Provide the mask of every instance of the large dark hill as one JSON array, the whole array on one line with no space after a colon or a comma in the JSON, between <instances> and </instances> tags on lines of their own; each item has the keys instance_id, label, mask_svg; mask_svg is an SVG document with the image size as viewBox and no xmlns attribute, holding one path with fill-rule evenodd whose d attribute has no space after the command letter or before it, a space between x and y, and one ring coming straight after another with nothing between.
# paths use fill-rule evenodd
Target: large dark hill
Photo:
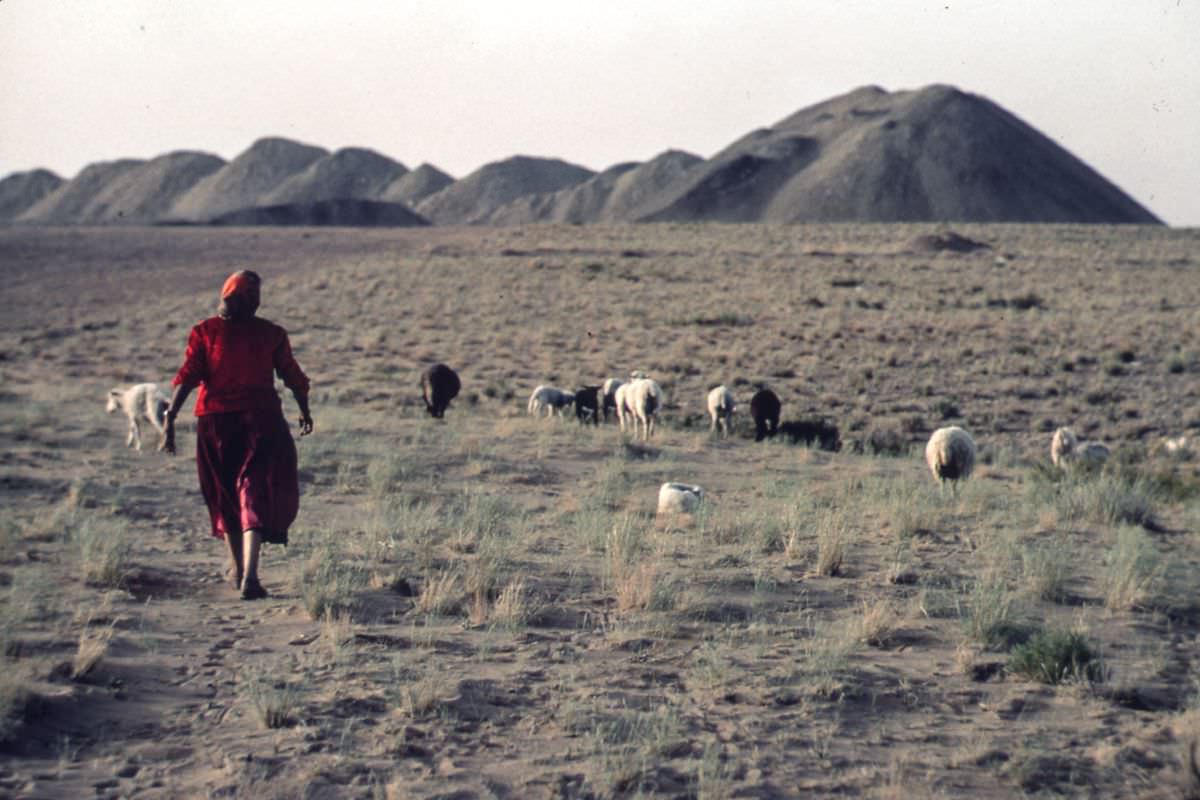
<instances>
[{"instance_id":1,"label":"large dark hill","mask_svg":"<svg viewBox=\"0 0 1200 800\"><path fill-rule=\"evenodd\" d=\"M0 180L0 223L9 222L27 210L63 185L65 181L54 173L44 169L36 169L31 171L14 173Z\"/></svg>"},{"instance_id":2,"label":"large dark hill","mask_svg":"<svg viewBox=\"0 0 1200 800\"><path fill-rule=\"evenodd\" d=\"M1023 121L986 99L945 86L932 86L915 91L889 93L876 87L863 88L797 112L771 128L757 130L735 142L651 200L641 209L640 220L805 222L810 221L898 222L906 221L1157 223L1158 219L1077 158Z\"/></svg>"},{"instance_id":3,"label":"large dark hill","mask_svg":"<svg viewBox=\"0 0 1200 800\"><path fill-rule=\"evenodd\" d=\"M417 212L436 224L484 224L497 209L520 196L541 193L548 193L583 182L595 174L590 170L556 159L517 156L501 161L490 163L423 200L416 208Z\"/></svg>"},{"instance_id":4,"label":"large dark hill","mask_svg":"<svg viewBox=\"0 0 1200 800\"><path fill-rule=\"evenodd\" d=\"M206 221L224 213L263 204L265 198L288 178L301 172L329 153L325 150L280 138L265 138L257 141L247 150L219 170L200 181L177 201L166 216L171 219L186 221Z\"/></svg>"},{"instance_id":5,"label":"large dark hill","mask_svg":"<svg viewBox=\"0 0 1200 800\"><path fill-rule=\"evenodd\" d=\"M323 200L354 198L372 200L380 199L384 190L397 179L409 172L404 165L371 150L360 148L345 148L318 159L301 172L291 176L275 189L263 195L261 205L278 205L315 202Z\"/></svg>"}]
</instances>

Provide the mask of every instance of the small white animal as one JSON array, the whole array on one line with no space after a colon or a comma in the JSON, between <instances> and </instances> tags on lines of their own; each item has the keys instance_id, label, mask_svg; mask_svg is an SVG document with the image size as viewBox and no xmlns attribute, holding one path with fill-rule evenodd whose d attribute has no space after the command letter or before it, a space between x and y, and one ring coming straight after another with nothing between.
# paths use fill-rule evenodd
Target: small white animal
<instances>
[{"instance_id":1,"label":"small white animal","mask_svg":"<svg viewBox=\"0 0 1200 800\"><path fill-rule=\"evenodd\" d=\"M662 407L663 397L662 389L657 382L647 378L639 378L619 387L616 394L617 411L621 431L624 432L627 419L632 424L634 440L638 439L639 429L645 442L652 436L657 419L658 409Z\"/></svg>"},{"instance_id":2,"label":"small white animal","mask_svg":"<svg viewBox=\"0 0 1200 800\"><path fill-rule=\"evenodd\" d=\"M721 385L711 389L707 396L707 409L711 419L710 432L716 433L719 428L722 435L728 437L732 418L736 410L736 404L733 396L726 386Z\"/></svg>"},{"instance_id":3,"label":"small white animal","mask_svg":"<svg viewBox=\"0 0 1200 800\"><path fill-rule=\"evenodd\" d=\"M976 459L976 445L971 436L962 428L954 426L937 429L932 435L926 446L925 453L926 462L933 476L943 489L947 481L951 482L953 491L957 494L958 482L966 479L971 475Z\"/></svg>"},{"instance_id":4,"label":"small white animal","mask_svg":"<svg viewBox=\"0 0 1200 800\"><path fill-rule=\"evenodd\" d=\"M1087 467L1098 467L1103 465L1110 455L1110 449L1102 443L1093 441L1080 442L1070 428L1060 427L1054 434L1051 444L1051 460L1056 467L1066 469L1073 465L1081 465Z\"/></svg>"},{"instance_id":5,"label":"small white animal","mask_svg":"<svg viewBox=\"0 0 1200 800\"><path fill-rule=\"evenodd\" d=\"M121 408L130 422L126 447L135 447L139 452L142 448L140 433L140 419L146 419L162 434L165 426L165 414L170 402L166 394L154 382L136 384L126 388L115 387L108 394L106 412L110 414Z\"/></svg>"},{"instance_id":6,"label":"small white animal","mask_svg":"<svg viewBox=\"0 0 1200 800\"><path fill-rule=\"evenodd\" d=\"M547 418L553 416L556 411L560 417L564 417L564 409L574 404L574 394L557 388L540 385L532 392L527 407L529 414L540 418L545 410Z\"/></svg>"},{"instance_id":7,"label":"small white animal","mask_svg":"<svg viewBox=\"0 0 1200 800\"><path fill-rule=\"evenodd\" d=\"M669 482L661 486L658 497L657 514L661 515L666 514L695 513L703 499L703 491L700 486Z\"/></svg>"}]
</instances>

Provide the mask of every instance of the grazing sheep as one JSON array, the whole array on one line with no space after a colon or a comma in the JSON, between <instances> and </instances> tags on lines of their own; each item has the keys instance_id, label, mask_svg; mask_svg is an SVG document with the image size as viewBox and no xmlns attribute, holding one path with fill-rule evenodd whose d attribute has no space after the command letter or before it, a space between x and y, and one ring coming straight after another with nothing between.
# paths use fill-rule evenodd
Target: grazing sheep
<instances>
[{"instance_id":1,"label":"grazing sheep","mask_svg":"<svg viewBox=\"0 0 1200 800\"><path fill-rule=\"evenodd\" d=\"M452 399L457 396L461 388L461 381L454 370L442 363L435 363L422 373L421 380L423 399L428 413L435 418L442 418Z\"/></svg>"},{"instance_id":2,"label":"grazing sheep","mask_svg":"<svg viewBox=\"0 0 1200 800\"><path fill-rule=\"evenodd\" d=\"M119 408L124 412L129 422L127 447L135 447L139 452L142 448L140 433L140 419L148 420L162 435L164 428L165 414L170 401L167 395L160 389L155 382L136 384L126 388L115 387L108 394L106 412L111 414Z\"/></svg>"},{"instance_id":3,"label":"grazing sheep","mask_svg":"<svg viewBox=\"0 0 1200 800\"><path fill-rule=\"evenodd\" d=\"M720 429L721 435L728 437L732 417L736 410L736 405L733 395L726 386L720 385L707 392L707 410L711 419L710 432L715 433Z\"/></svg>"},{"instance_id":4,"label":"grazing sheep","mask_svg":"<svg viewBox=\"0 0 1200 800\"><path fill-rule=\"evenodd\" d=\"M586 423L589 417L594 425L598 425L601 401L600 394L601 387L597 385L590 385L577 390L574 396L574 403L577 420L582 424Z\"/></svg>"},{"instance_id":5,"label":"grazing sheep","mask_svg":"<svg viewBox=\"0 0 1200 800\"><path fill-rule=\"evenodd\" d=\"M616 397L617 390L625 383L619 379L613 378L609 378L603 382L601 389L602 399L602 406L604 421L607 422L609 418L609 411L611 408L614 412L617 410Z\"/></svg>"},{"instance_id":6,"label":"grazing sheep","mask_svg":"<svg viewBox=\"0 0 1200 800\"><path fill-rule=\"evenodd\" d=\"M838 428L834 425L823 420L803 420L799 421L787 421L780 424L778 431L781 435L786 436L792 444L803 443L807 446L812 446L815 442L823 451L836 452L840 450L842 445Z\"/></svg>"},{"instance_id":7,"label":"grazing sheep","mask_svg":"<svg viewBox=\"0 0 1200 800\"><path fill-rule=\"evenodd\" d=\"M547 417L552 417L556 411L560 417L564 417L564 409L574 403L575 398L574 394L557 388L540 385L535 388L531 395L527 407L529 414L540 418L544 410Z\"/></svg>"},{"instance_id":8,"label":"grazing sheep","mask_svg":"<svg viewBox=\"0 0 1200 800\"><path fill-rule=\"evenodd\" d=\"M1195 438L1187 435L1181 435L1174 437L1164 437L1155 442L1150 449L1150 455L1164 455L1171 456L1181 459L1188 459L1195 445Z\"/></svg>"},{"instance_id":9,"label":"grazing sheep","mask_svg":"<svg viewBox=\"0 0 1200 800\"><path fill-rule=\"evenodd\" d=\"M752 397L750 404L750 412L755 424L755 441L760 441L769 436L774 436L777 431L779 425L781 409L781 403L777 395L769 389L763 388Z\"/></svg>"},{"instance_id":10,"label":"grazing sheep","mask_svg":"<svg viewBox=\"0 0 1200 800\"><path fill-rule=\"evenodd\" d=\"M976 445L971 436L960 427L952 426L938 429L932 435L927 444L925 451L926 462L933 476L944 489L946 481L951 481L953 490L957 494L958 482L967 479L972 473L976 458Z\"/></svg>"},{"instance_id":11,"label":"grazing sheep","mask_svg":"<svg viewBox=\"0 0 1200 800\"><path fill-rule=\"evenodd\" d=\"M669 482L661 486L658 497L657 515L671 514L692 513L697 510L703 498L703 491L700 486Z\"/></svg>"},{"instance_id":12,"label":"grazing sheep","mask_svg":"<svg viewBox=\"0 0 1200 800\"><path fill-rule=\"evenodd\" d=\"M1079 442L1070 428L1060 427L1054 434L1051 444L1051 459L1054 465L1065 470L1076 464L1088 468L1101 467L1110 455L1110 449L1102 443L1091 441Z\"/></svg>"},{"instance_id":13,"label":"grazing sheep","mask_svg":"<svg viewBox=\"0 0 1200 800\"><path fill-rule=\"evenodd\" d=\"M653 380L646 378L639 378L618 388L616 397L618 417L622 433L625 429L626 419L630 421L633 427L634 439L638 438L639 426L642 433L642 441L648 441L653 432L657 418L657 413L662 404L663 394L660 386Z\"/></svg>"}]
</instances>

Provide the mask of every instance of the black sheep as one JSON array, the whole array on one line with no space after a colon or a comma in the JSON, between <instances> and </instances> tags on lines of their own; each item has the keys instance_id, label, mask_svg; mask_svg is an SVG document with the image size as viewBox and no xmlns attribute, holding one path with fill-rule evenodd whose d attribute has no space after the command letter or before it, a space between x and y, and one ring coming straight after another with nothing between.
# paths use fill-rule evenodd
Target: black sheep
<instances>
[{"instance_id":1,"label":"black sheep","mask_svg":"<svg viewBox=\"0 0 1200 800\"><path fill-rule=\"evenodd\" d=\"M453 369L440 363L431 366L423 372L421 379L423 398L428 413L435 418L443 418L445 411L453 398L457 396L461 388L460 379Z\"/></svg>"},{"instance_id":2,"label":"black sheep","mask_svg":"<svg viewBox=\"0 0 1200 800\"><path fill-rule=\"evenodd\" d=\"M750 404L750 413L755 423L755 441L760 441L769 436L774 436L779 426L781 407L781 403L777 395L769 389L761 389L752 398Z\"/></svg>"},{"instance_id":3,"label":"black sheep","mask_svg":"<svg viewBox=\"0 0 1200 800\"><path fill-rule=\"evenodd\" d=\"M577 390L574 396L574 403L577 420L582 424L587 422L589 417L594 425L599 425L599 419L601 403L600 391L601 387L597 385L592 385Z\"/></svg>"},{"instance_id":4,"label":"black sheep","mask_svg":"<svg viewBox=\"0 0 1200 800\"><path fill-rule=\"evenodd\" d=\"M792 444L802 443L810 447L815 443L823 450L831 452L839 451L842 445L838 428L834 425L823 420L814 420L789 421L779 424L779 433L787 437Z\"/></svg>"}]
</instances>

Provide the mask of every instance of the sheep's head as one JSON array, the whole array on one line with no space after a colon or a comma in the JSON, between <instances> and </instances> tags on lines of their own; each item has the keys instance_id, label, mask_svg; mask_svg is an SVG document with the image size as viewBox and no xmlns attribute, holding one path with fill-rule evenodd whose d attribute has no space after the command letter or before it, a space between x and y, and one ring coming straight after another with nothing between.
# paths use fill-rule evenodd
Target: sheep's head
<instances>
[{"instance_id":1,"label":"sheep's head","mask_svg":"<svg viewBox=\"0 0 1200 800\"><path fill-rule=\"evenodd\" d=\"M106 406L106 412L111 414L120 408L120 401L122 394L121 390L114 389L108 394Z\"/></svg>"}]
</instances>

